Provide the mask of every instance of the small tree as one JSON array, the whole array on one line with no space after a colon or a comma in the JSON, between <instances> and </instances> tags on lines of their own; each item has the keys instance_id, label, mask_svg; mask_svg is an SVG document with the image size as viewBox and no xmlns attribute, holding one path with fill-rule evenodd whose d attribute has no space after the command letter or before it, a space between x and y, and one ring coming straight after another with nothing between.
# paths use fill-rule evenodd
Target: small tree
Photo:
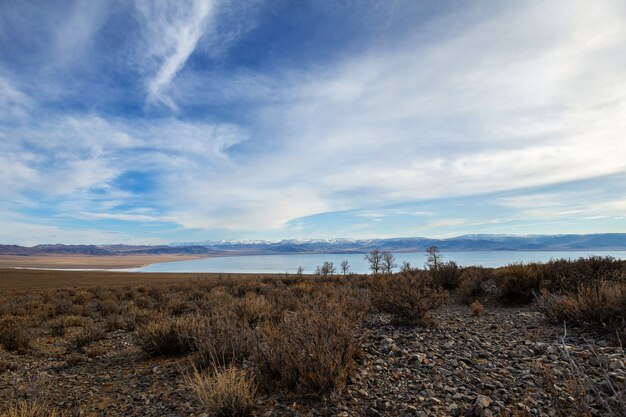
<instances>
[{"instance_id":1,"label":"small tree","mask_svg":"<svg viewBox=\"0 0 626 417\"><path fill-rule=\"evenodd\" d=\"M403 273L410 272L412 269L411 264L407 261L403 261L402 265L400 267L401 272L405 272Z\"/></svg>"},{"instance_id":2,"label":"small tree","mask_svg":"<svg viewBox=\"0 0 626 417\"><path fill-rule=\"evenodd\" d=\"M427 255L427 259L426 264L429 269L437 269L440 265L442 261L443 256L437 246L430 246L426 251Z\"/></svg>"},{"instance_id":3,"label":"small tree","mask_svg":"<svg viewBox=\"0 0 626 417\"><path fill-rule=\"evenodd\" d=\"M315 274L317 275L321 275L322 271L321 272L321 268L318 264L318 266L316 266L316 270Z\"/></svg>"},{"instance_id":4,"label":"small tree","mask_svg":"<svg viewBox=\"0 0 626 417\"><path fill-rule=\"evenodd\" d=\"M297 269L297 275L303 275L304 268L301 266L300 265Z\"/></svg>"},{"instance_id":5,"label":"small tree","mask_svg":"<svg viewBox=\"0 0 626 417\"><path fill-rule=\"evenodd\" d=\"M322 264L321 270L321 274L324 275L332 275L336 273L336 268L333 263L334 262L326 261Z\"/></svg>"},{"instance_id":6,"label":"small tree","mask_svg":"<svg viewBox=\"0 0 626 417\"><path fill-rule=\"evenodd\" d=\"M373 249L369 254L365 254L364 258L370 263L370 269L372 273L376 275L381 271L382 267L383 256L381 251L377 249Z\"/></svg>"},{"instance_id":7,"label":"small tree","mask_svg":"<svg viewBox=\"0 0 626 417\"><path fill-rule=\"evenodd\" d=\"M340 269L343 275L345 276L349 271L349 264L347 260L343 260L340 265Z\"/></svg>"},{"instance_id":8,"label":"small tree","mask_svg":"<svg viewBox=\"0 0 626 417\"><path fill-rule=\"evenodd\" d=\"M387 251L386 251L382 253L382 269L384 273L390 274L393 272L393 268L397 267L397 264L395 262L395 258L393 254Z\"/></svg>"}]
</instances>

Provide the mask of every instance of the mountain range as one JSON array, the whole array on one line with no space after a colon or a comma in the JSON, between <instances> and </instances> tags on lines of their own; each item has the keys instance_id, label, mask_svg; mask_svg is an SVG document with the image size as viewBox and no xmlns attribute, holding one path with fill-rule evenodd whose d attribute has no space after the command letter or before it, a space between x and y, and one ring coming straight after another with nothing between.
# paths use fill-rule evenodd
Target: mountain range
<instances>
[{"instance_id":1,"label":"mountain range","mask_svg":"<svg viewBox=\"0 0 626 417\"><path fill-rule=\"evenodd\" d=\"M626 250L626 233L606 233L600 234L572 235L530 235L526 236L508 235L465 235L451 238L439 239L420 237L377 239L324 239L267 241L263 240L181 242L168 245L80 245L46 244L29 247L14 245L0 245L0 255L16 255L20 256L43 255L80 255L103 256L144 255L173 254L219 256L254 254L301 253L364 253L374 249L398 252L420 252L431 246L436 246L443 251L573 251L596 250Z\"/></svg>"}]
</instances>

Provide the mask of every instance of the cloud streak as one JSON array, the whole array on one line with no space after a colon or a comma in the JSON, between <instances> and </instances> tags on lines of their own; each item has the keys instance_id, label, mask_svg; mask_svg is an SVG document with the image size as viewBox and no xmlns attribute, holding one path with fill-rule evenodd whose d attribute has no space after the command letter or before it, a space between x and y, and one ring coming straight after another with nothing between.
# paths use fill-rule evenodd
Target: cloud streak
<instances>
[{"instance_id":1,"label":"cloud streak","mask_svg":"<svg viewBox=\"0 0 626 417\"><path fill-rule=\"evenodd\" d=\"M150 64L150 77L147 82L148 97L147 102L151 104L163 104L173 110L177 110L177 106L165 91L176 75L184 66L189 56L193 53L209 22L215 8L215 0L195 0L183 3L169 0L150 1L144 0L138 0L136 4L141 18L145 38L143 46Z\"/></svg>"}]
</instances>

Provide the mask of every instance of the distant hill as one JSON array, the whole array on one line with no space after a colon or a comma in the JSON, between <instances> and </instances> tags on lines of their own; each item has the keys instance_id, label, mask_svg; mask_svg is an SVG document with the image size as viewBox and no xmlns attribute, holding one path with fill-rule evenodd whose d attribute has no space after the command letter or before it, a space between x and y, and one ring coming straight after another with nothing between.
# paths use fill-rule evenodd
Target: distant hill
<instances>
[{"instance_id":1,"label":"distant hill","mask_svg":"<svg viewBox=\"0 0 626 417\"><path fill-rule=\"evenodd\" d=\"M15 245L0 245L0 255L34 256L37 255L78 255L101 256L151 255L168 254L171 255L217 255L222 252L203 246L171 246L167 245L155 246L145 246L107 245L100 246L94 245L74 245L52 244L50 245L39 245L31 247L27 247Z\"/></svg>"},{"instance_id":2,"label":"distant hill","mask_svg":"<svg viewBox=\"0 0 626 417\"><path fill-rule=\"evenodd\" d=\"M138 246L126 245L76 245L48 244L29 247L14 245L0 245L0 255L16 255L20 256L43 255L77 255L108 256L173 254L218 256L223 255L298 253L363 253L375 249L399 252L420 252L433 245L438 246L441 251L562 251L595 250L626 250L626 233L610 233L605 234L571 235L533 235L525 236L503 235L467 235L444 239L436 239L420 237L414 237L383 239L336 239L284 240L276 242L259 240L251 241L206 241L153 246L145 245Z\"/></svg>"},{"instance_id":3,"label":"distant hill","mask_svg":"<svg viewBox=\"0 0 626 417\"><path fill-rule=\"evenodd\" d=\"M434 245L445 251L558 251L593 250L626 250L626 233L610 233L608 234L569 235L532 235L526 236L504 235L466 235L444 239L437 239L421 237L392 238L388 239L323 239L301 240L283 240L278 242L264 241L209 241L189 243L175 243L174 246L201 245L218 251L233 252L241 251L267 253L362 253L373 249L377 249L401 252L423 251L430 246Z\"/></svg>"}]
</instances>

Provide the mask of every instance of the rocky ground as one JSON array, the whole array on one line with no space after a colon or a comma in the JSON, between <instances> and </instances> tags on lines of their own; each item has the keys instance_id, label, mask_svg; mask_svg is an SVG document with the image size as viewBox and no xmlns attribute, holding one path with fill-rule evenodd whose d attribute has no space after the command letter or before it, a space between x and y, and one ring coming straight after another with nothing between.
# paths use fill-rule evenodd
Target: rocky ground
<instances>
[{"instance_id":1,"label":"rocky ground","mask_svg":"<svg viewBox=\"0 0 626 417\"><path fill-rule=\"evenodd\" d=\"M556 414L543 370L549 369L559 389L566 386L566 380L572 375L571 358L585 375L593 381L606 399L612 397L612 387L625 387L624 350L606 338L569 329L563 345L563 329L546 324L541 314L526 308L487 308L481 317L473 317L466 306L450 305L432 314L438 325L429 328L391 326L389 316L372 315L358 334L361 339L364 353L355 375L342 393L326 399L304 398L292 394L260 396L254 414L261 416L449 416L470 415L481 416L504 415L548 415ZM136 347L131 333L118 331L109 334L106 340L93 343L85 352L68 354L62 339L39 337L31 355L21 355L0 351L0 361L5 364L0 376L0 403L8 404L17 397L44 397L61 409L80 410L81 415L141 416L200 416L204 413L183 380L190 367L188 358L149 359ZM567 400L573 404L577 398Z\"/></svg>"}]
</instances>

